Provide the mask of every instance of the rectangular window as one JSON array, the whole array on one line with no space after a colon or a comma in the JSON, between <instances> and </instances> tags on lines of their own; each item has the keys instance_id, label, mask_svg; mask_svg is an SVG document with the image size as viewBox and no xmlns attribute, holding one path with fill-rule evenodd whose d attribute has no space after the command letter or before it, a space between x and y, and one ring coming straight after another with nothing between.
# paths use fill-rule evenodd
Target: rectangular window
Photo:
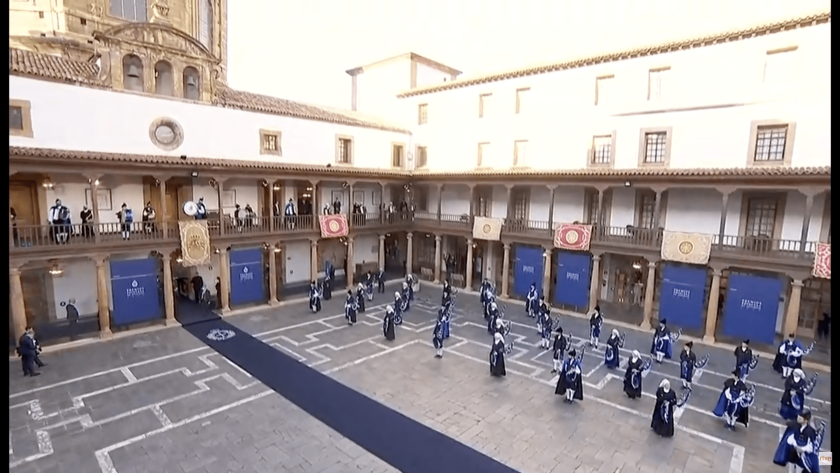
<instances>
[{"instance_id":1,"label":"rectangular window","mask_svg":"<svg viewBox=\"0 0 840 473\"><path fill-rule=\"evenodd\" d=\"M402 168L404 164L404 145L392 144L392 167L397 168Z\"/></svg>"},{"instance_id":2,"label":"rectangular window","mask_svg":"<svg viewBox=\"0 0 840 473\"><path fill-rule=\"evenodd\" d=\"M476 194L475 209L474 207L475 216L484 217L489 217L491 212L492 200L492 192L483 188L482 190L477 190Z\"/></svg>"},{"instance_id":3,"label":"rectangular window","mask_svg":"<svg viewBox=\"0 0 840 473\"><path fill-rule=\"evenodd\" d=\"M282 156L281 133L276 131L260 130L261 154L274 155Z\"/></svg>"},{"instance_id":4,"label":"rectangular window","mask_svg":"<svg viewBox=\"0 0 840 473\"><path fill-rule=\"evenodd\" d=\"M789 125L774 125L772 126L759 126L757 130L755 146L754 161L762 163L771 162L783 162L785 159L785 152L787 140Z\"/></svg>"},{"instance_id":5,"label":"rectangular window","mask_svg":"<svg viewBox=\"0 0 840 473\"><path fill-rule=\"evenodd\" d=\"M491 107L492 94L481 94L479 97L479 112L478 114L479 118L483 118L489 115Z\"/></svg>"},{"instance_id":6,"label":"rectangular window","mask_svg":"<svg viewBox=\"0 0 840 473\"><path fill-rule=\"evenodd\" d=\"M666 132L655 132L651 133L644 133L645 144L644 157L643 162L646 164L664 164L666 160L667 134Z\"/></svg>"},{"instance_id":7,"label":"rectangular window","mask_svg":"<svg viewBox=\"0 0 840 473\"><path fill-rule=\"evenodd\" d=\"M10 99L9 112L9 128L10 136L15 136L33 138L32 124L31 119L31 105L30 101Z\"/></svg>"},{"instance_id":8,"label":"rectangular window","mask_svg":"<svg viewBox=\"0 0 840 473\"><path fill-rule=\"evenodd\" d=\"M591 164L610 164L612 159L612 135L602 135L600 136L593 136L592 149Z\"/></svg>"},{"instance_id":9,"label":"rectangular window","mask_svg":"<svg viewBox=\"0 0 840 473\"><path fill-rule=\"evenodd\" d=\"M418 107L418 125L428 124L428 104L419 104Z\"/></svg>"},{"instance_id":10,"label":"rectangular window","mask_svg":"<svg viewBox=\"0 0 840 473\"><path fill-rule=\"evenodd\" d=\"M23 115L23 111L22 107L14 106L10 106L9 109L10 113L10 117L9 124L10 130L18 130L22 131L24 128Z\"/></svg>"},{"instance_id":11,"label":"rectangular window","mask_svg":"<svg viewBox=\"0 0 840 473\"><path fill-rule=\"evenodd\" d=\"M110 0L110 12L112 16L133 22L147 22L147 9L146 0Z\"/></svg>"},{"instance_id":12,"label":"rectangular window","mask_svg":"<svg viewBox=\"0 0 840 473\"><path fill-rule=\"evenodd\" d=\"M611 99L611 93L614 82L614 76L605 76L596 78L595 104L596 106L609 104Z\"/></svg>"},{"instance_id":13,"label":"rectangular window","mask_svg":"<svg viewBox=\"0 0 840 473\"><path fill-rule=\"evenodd\" d=\"M526 165L527 161L527 155L529 142L526 140L520 140L516 142L515 140L513 166L522 166Z\"/></svg>"},{"instance_id":14,"label":"rectangular window","mask_svg":"<svg viewBox=\"0 0 840 473\"><path fill-rule=\"evenodd\" d=\"M526 102L527 98L529 95L530 88L520 88L522 89L517 89L516 94L515 114L522 114L524 110L526 110L527 105Z\"/></svg>"},{"instance_id":15,"label":"rectangular window","mask_svg":"<svg viewBox=\"0 0 840 473\"><path fill-rule=\"evenodd\" d=\"M670 73L670 68L661 68L659 69L654 69L649 71L648 94L648 101L654 101L663 100L665 96L666 81Z\"/></svg>"},{"instance_id":16,"label":"rectangular window","mask_svg":"<svg viewBox=\"0 0 840 473\"><path fill-rule=\"evenodd\" d=\"M589 191L586 196L587 198L587 216L586 214L587 219L586 223L592 225L598 225L598 215L600 214L599 207L599 193Z\"/></svg>"},{"instance_id":17,"label":"rectangular window","mask_svg":"<svg viewBox=\"0 0 840 473\"><path fill-rule=\"evenodd\" d=\"M515 189L512 193L511 203L512 207L511 217L516 220L523 221L528 220L528 212L529 194L527 189Z\"/></svg>"},{"instance_id":18,"label":"rectangular window","mask_svg":"<svg viewBox=\"0 0 840 473\"><path fill-rule=\"evenodd\" d=\"M640 190L637 200L637 227L645 229L652 229L655 222L656 194L652 192L641 192Z\"/></svg>"},{"instance_id":19,"label":"rectangular window","mask_svg":"<svg viewBox=\"0 0 840 473\"><path fill-rule=\"evenodd\" d=\"M764 70L764 86L771 90L777 90L789 87L792 83L793 75L795 71L795 54L797 47L775 51L767 52Z\"/></svg>"},{"instance_id":20,"label":"rectangular window","mask_svg":"<svg viewBox=\"0 0 840 473\"><path fill-rule=\"evenodd\" d=\"M477 167L486 166L488 163L489 155L488 155L490 143L479 143L477 149Z\"/></svg>"},{"instance_id":21,"label":"rectangular window","mask_svg":"<svg viewBox=\"0 0 840 473\"><path fill-rule=\"evenodd\" d=\"M415 162L417 168L423 168L428 165L427 158L427 148L424 146L417 146L416 153Z\"/></svg>"},{"instance_id":22,"label":"rectangular window","mask_svg":"<svg viewBox=\"0 0 840 473\"><path fill-rule=\"evenodd\" d=\"M776 224L777 211L779 206L778 199L770 198L749 198L747 201L747 214L745 236L754 237L773 238Z\"/></svg>"},{"instance_id":23,"label":"rectangular window","mask_svg":"<svg viewBox=\"0 0 840 473\"><path fill-rule=\"evenodd\" d=\"M352 138L346 137L337 137L337 143L336 162L340 164L352 164L353 160L353 142Z\"/></svg>"}]
</instances>

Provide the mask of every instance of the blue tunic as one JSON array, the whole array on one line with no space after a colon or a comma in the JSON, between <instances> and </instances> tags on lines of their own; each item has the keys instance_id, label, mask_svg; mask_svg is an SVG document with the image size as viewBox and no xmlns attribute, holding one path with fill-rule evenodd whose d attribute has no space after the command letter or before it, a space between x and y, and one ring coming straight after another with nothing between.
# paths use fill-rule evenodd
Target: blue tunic
<instances>
[{"instance_id":1,"label":"blue tunic","mask_svg":"<svg viewBox=\"0 0 840 473\"><path fill-rule=\"evenodd\" d=\"M605 366L611 369L617 368L620 363L620 352L619 350L620 338L616 336L612 336L607 340L606 345L604 360Z\"/></svg>"},{"instance_id":2,"label":"blue tunic","mask_svg":"<svg viewBox=\"0 0 840 473\"><path fill-rule=\"evenodd\" d=\"M670 336L670 331L667 327L658 328L654 334L650 353L655 355L658 352L662 352L665 359L672 359L672 342Z\"/></svg>"},{"instance_id":3,"label":"blue tunic","mask_svg":"<svg viewBox=\"0 0 840 473\"><path fill-rule=\"evenodd\" d=\"M773 459L773 463L780 466L785 466L792 464L804 469L808 473L820 473L819 454L816 447L817 437L816 431L809 425L801 426L795 422L788 423L788 425L778 445ZM795 445L810 451L803 452L801 456L796 453Z\"/></svg>"}]
</instances>

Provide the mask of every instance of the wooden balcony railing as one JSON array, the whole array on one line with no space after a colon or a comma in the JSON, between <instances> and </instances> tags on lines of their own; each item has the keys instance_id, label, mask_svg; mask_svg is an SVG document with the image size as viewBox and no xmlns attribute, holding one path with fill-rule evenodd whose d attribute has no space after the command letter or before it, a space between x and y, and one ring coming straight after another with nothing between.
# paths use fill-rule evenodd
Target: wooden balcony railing
<instances>
[{"instance_id":1,"label":"wooden balcony railing","mask_svg":"<svg viewBox=\"0 0 840 473\"><path fill-rule=\"evenodd\" d=\"M440 220L441 226L448 227L453 227L471 229L472 221L471 217L467 214L461 214L457 215L453 214L440 214Z\"/></svg>"},{"instance_id":2,"label":"wooden balcony railing","mask_svg":"<svg viewBox=\"0 0 840 473\"><path fill-rule=\"evenodd\" d=\"M544 236L550 238L552 237L551 232L549 230L549 222L545 221L526 220L514 219L510 219L505 221L503 232L509 234Z\"/></svg>"},{"instance_id":3,"label":"wooden balcony railing","mask_svg":"<svg viewBox=\"0 0 840 473\"><path fill-rule=\"evenodd\" d=\"M177 222L157 222L151 223L135 222L130 224L111 223L91 224L47 225L20 225L10 226L10 250L23 250L30 248L59 247L118 243L122 242L129 244L138 242L176 240L180 237Z\"/></svg>"},{"instance_id":4,"label":"wooden balcony railing","mask_svg":"<svg viewBox=\"0 0 840 473\"><path fill-rule=\"evenodd\" d=\"M717 236L712 251L719 252L719 256L743 256L778 259L792 259L813 260L817 242L807 241L803 248L801 240L776 239L760 236L731 236L725 235L721 242Z\"/></svg>"},{"instance_id":5,"label":"wooden balcony railing","mask_svg":"<svg viewBox=\"0 0 840 473\"><path fill-rule=\"evenodd\" d=\"M375 212L377 213L354 214L351 217L351 228L370 228L387 226L387 227L403 225L410 225L412 221L412 215L408 212Z\"/></svg>"},{"instance_id":6,"label":"wooden balcony railing","mask_svg":"<svg viewBox=\"0 0 840 473\"><path fill-rule=\"evenodd\" d=\"M629 225L624 227L593 227L593 242L600 243L623 245L655 249L661 246L663 229L646 229L634 227Z\"/></svg>"}]
</instances>

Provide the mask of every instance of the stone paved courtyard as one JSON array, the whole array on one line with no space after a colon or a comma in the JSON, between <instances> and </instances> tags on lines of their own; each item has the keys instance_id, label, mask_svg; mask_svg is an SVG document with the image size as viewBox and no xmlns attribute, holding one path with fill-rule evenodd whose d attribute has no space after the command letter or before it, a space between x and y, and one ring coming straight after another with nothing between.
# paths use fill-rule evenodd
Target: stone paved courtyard
<instances>
[{"instance_id":1,"label":"stone paved courtyard","mask_svg":"<svg viewBox=\"0 0 840 473\"><path fill-rule=\"evenodd\" d=\"M602 366L603 354L591 349L584 360L586 401L569 406L554 395L549 353L536 348L537 336L520 305L509 304L508 316L514 324L510 339L516 342L505 380L488 376L489 340L476 298L462 294L444 359L434 359L430 339L439 289L425 286L393 343L381 335L382 294L356 326L347 328L341 314L342 298L326 302L322 313L313 315L301 304L229 317L230 323L365 394L525 473L566 472L775 472L771 460L779 435L780 420L776 414L781 382L764 358L749 380L756 383L758 394L750 428L729 432L710 414L734 357L729 352L696 345L698 354L710 352L712 360L697 380L689 406L677 414L678 431L674 439L662 439L649 432L652 393L664 375L677 387L678 367L673 362L655 366L645 381L646 396L634 402L623 396L620 380ZM263 386L182 329L172 328L48 354L49 365L38 379L19 378L19 361L10 361L10 468L11 472L125 473L156 472L387 472L396 471ZM824 374L809 403L819 417L830 417L830 375ZM628 331L626 348L646 353L650 345L650 333ZM582 337L588 335L586 320L563 316L564 329ZM831 450L828 437L822 450Z\"/></svg>"}]
</instances>

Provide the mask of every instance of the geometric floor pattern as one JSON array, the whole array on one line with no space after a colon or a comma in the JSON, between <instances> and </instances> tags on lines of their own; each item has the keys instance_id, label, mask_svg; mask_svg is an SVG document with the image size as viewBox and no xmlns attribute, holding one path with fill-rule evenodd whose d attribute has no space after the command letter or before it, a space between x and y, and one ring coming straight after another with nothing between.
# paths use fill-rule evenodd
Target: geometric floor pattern
<instances>
[{"instance_id":1,"label":"geometric floor pattern","mask_svg":"<svg viewBox=\"0 0 840 473\"><path fill-rule=\"evenodd\" d=\"M771 461L782 424L776 412L782 382L763 359L749 381L756 383L757 399L749 428L730 433L711 412L733 359L732 353L698 346L698 356L710 350L711 360L696 382L690 403L676 415L678 432L673 439L660 439L649 430L653 391L664 376L678 386L678 366L671 361L654 367L644 382L646 396L633 402L622 395L620 375L603 367L603 353L589 348L584 361L585 401L568 406L555 396L550 355L537 347L538 335L520 306L512 305L507 316L514 325L509 340L515 341L514 353L506 359L508 377L496 380L488 375L489 340L476 298L461 294L444 359L434 359L430 339L440 290L425 286L397 334L397 340L388 343L381 334L382 295L352 328L345 324L341 314L342 300L328 301L317 316L301 304L229 317L226 321L366 395L524 473L567 472L764 472L776 470ZM19 379L19 361L10 361L10 470L14 472L166 473L293 472L392 472L392 468L276 394L178 327L80 347L50 355L42 377ZM818 417L830 417L830 375L823 375L808 403ZM651 333L628 331L625 355L637 348L645 357ZM587 321L563 316L563 329L576 335L588 335ZM830 451L830 430L822 449Z\"/></svg>"}]
</instances>

